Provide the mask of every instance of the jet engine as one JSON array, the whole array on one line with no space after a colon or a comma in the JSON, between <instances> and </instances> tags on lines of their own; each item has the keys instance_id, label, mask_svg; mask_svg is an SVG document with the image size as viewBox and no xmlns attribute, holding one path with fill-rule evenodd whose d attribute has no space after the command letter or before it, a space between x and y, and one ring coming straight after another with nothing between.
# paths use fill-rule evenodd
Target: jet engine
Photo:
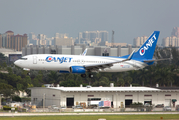
<instances>
[{"instance_id":1,"label":"jet engine","mask_svg":"<svg viewBox=\"0 0 179 120\"><path fill-rule=\"evenodd\" d=\"M87 71L86 70L83 66L71 66L70 68L70 72L73 73L83 74Z\"/></svg>"}]
</instances>

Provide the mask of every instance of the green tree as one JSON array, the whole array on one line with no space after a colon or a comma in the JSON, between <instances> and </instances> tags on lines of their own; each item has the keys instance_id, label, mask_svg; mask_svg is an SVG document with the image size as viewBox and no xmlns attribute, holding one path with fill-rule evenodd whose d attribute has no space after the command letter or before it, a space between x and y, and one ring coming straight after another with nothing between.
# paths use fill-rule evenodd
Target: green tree
<instances>
[{"instance_id":1,"label":"green tree","mask_svg":"<svg viewBox=\"0 0 179 120\"><path fill-rule=\"evenodd\" d=\"M70 87L75 87L76 85L75 81L71 79L69 79L69 80L61 82L60 86L61 84L61 86Z\"/></svg>"},{"instance_id":2,"label":"green tree","mask_svg":"<svg viewBox=\"0 0 179 120\"><path fill-rule=\"evenodd\" d=\"M8 67L7 66L6 62L3 62L2 67L4 68Z\"/></svg>"},{"instance_id":3,"label":"green tree","mask_svg":"<svg viewBox=\"0 0 179 120\"><path fill-rule=\"evenodd\" d=\"M158 71L159 78L158 78L157 82L158 82L160 86L165 86L163 87L167 86L168 81L167 83L167 81L171 78L169 70L169 68L160 68Z\"/></svg>"},{"instance_id":4,"label":"green tree","mask_svg":"<svg viewBox=\"0 0 179 120\"><path fill-rule=\"evenodd\" d=\"M11 85L4 83L0 83L0 90L12 89L13 87Z\"/></svg>"},{"instance_id":5,"label":"green tree","mask_svg":"<svg viewBox=\"0 0 179 120\"><path fill-rule=\"evenodd\" d=\"M14 73L13 72L11 67L7 67L8 73L10 74Z\"/></svg>"},{"instance_id":6,"label":"green tree","mask_svg":"<svg viewBox=\"0 0 179 120\"><path fill-rule=\"evenodd\" d=\"M18 96L16 95L12 97L12 101L22 102L22 99Z\"/></svg>"},{"instance_id":7,"label":"green tree","mask_svg":"<svg viewBox=\"0 0 179 120\"><path fill-rule=\"evenodd\" d=\"M131 84L133 80L130 76L127 76L124 78L125 84L130 85Z\"/></svg>"},{"instance_id":8,"label":"green tree","mask_svg":"<svg viewBox=\"0 0 179 120\"><path fill-rule=\"evenodd\" d=\"M58 71L50 71L49 75L48 73L47 76L47 81L45 82L52 84L50 83L58 84L60 80L59 76L61 76L56 72Z\"/></svg>"},{"instance_id":9,"label":"green tree","mask_svg":"<svg viewBox=\"0 0 179 120\"><path fill-rule=\"evenodd\" d=\"M17 83L17 90L19 91L23 91L24 86L22 85L24 84Z\"/></svg>"},{"instance_id":10,"label":"green tree","mask_svg":"<svg viewBox=\"0 0 179 120\"><path fill-rule=\"evenodd\" d=\"M125 83L123 78L118 78L117 83L116 81L117 86L124 86Z\"/></svg>"},{"instance_id":11,"label":"green tree","mask_svg":"<svg viewBox=\"0 0 179 120\"><path fill-rule=\"evenodd\" d=\"M13 96L15 91L12 89L11 90L9 85L8 87L9 87L8 89L6 84L5 87L6 85L6 89L0 89L0 94L4 94L3 95L5 98L6 100L8 97L12 97ZM1 85L0 84L0 86L1 86Z\"/></svg>"}]
</instances>

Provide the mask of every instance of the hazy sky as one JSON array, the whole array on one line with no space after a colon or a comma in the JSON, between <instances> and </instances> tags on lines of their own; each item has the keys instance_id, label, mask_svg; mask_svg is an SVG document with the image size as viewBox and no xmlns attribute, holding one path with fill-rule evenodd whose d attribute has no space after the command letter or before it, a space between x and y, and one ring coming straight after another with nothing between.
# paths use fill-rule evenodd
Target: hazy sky
<instances>
[{"instance_id":1,"label":"hazy sky","mask_svg":"<svg viewBox=\"0 0 179 120\"><path fill-rule=\"evenodd\" d=\"M163 37L171 36L171 34L173 27L179 27L179 0L0 0L0 33L4 33L9 30L13 30L15 34L21 34L33 32L36 34L45 34L49 37L54 37L55 32L64 33L68 33L70 37L78 37L78 33L83 31L106 30L109 32L109 41L111 41L111 35L113 29L115 31L114 38L115 42L126 42L132 45L133 41L133 38L144 35L148 36L155 30L161 31L159 39L159 43L161 43Z\"/></svg>"}]
</instances>

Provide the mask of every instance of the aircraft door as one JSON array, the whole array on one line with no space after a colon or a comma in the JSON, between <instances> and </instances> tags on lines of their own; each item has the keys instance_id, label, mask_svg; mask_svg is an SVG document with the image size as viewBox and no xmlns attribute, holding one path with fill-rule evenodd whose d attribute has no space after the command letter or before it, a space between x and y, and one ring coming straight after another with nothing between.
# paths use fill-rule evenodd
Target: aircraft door
<instances>
[{"instance_id":1,"label":"aircraft door","mask_svg":"<svg viewBox=\"0 0 179 120\"><path fill-rule=\"evenodd\" d=\"M37 64L37 56L33 56L33 64Z\"/></svg>"},{"instance_id":2,"label":"aircraft door","mask_svg":"<svg viewBox=\"0 0 179 120\"><path fill-rule=\"evenodd\" d=\"M84 60L82 58L81 60L81 64L84 64Z\"/></svg>"}]
</instances>

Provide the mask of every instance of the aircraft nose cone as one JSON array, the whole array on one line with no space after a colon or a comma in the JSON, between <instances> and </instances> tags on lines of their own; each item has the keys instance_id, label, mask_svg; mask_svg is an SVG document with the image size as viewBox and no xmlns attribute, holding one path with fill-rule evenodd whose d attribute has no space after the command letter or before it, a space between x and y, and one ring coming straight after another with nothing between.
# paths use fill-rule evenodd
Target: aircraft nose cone
<instances>
[{"instance_id":1,"label":"aircraft nose cone","mask_svg":"<svg viewBox=\"0 0 179 120\"><path fill-rule=\"evenodd\" d=\"M13 63L17 66L19 66L19 60L17 60Z\"/></svg>"},{"instance_id":2,"label":"aircraft nose cone","mask_svg":"<svg viewBox=\"0 0 179 120\"><path fill-rule=\"evenodd\" d=\"M16 65L17 65L17 60L13 63Z\"/></svg>"}]
</instances>

